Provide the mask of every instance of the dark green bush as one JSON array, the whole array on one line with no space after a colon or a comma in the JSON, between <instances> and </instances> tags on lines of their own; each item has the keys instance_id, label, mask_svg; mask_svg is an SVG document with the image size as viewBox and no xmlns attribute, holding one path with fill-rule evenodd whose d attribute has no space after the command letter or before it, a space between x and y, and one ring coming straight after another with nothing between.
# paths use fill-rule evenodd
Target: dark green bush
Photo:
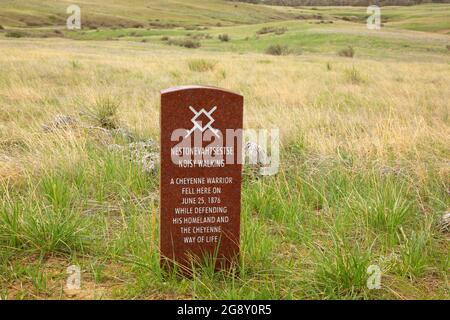
<instances>
[{"instance_id":1,"label":"dark green bush","mask_svg":"<svg viewBox=\"0 0 450 320\"><path fill-rule=\"evenodd\" d=\"M287 45L283 45L275 44L277 45L272 45L267 48L266 51L267 54L275 55L279 56L282 55L286 55L290 53L290 50L288 46Z\"/></svg>"},{"instance_id":2,"label":"dark green bush","mask_svg":"<svg viewBox=\"0 0 450 320\"><path fill-rule=\"evenodd\" d=\"M262 28L255 33L260 34L276 33L274 34L279 35L280 35L285 33L287 30L287 28L285 27L264 27Z\"/></svg>"},{"instance_id":3,"label":"dark green bush","mask_svg":"<svg viewBox=\"0 0 450 320\"><path fill-rule=\"evenodd\" d=\"M223 42L228 42L230 39L229 35L227 34L219 34L218 39Z\"/></svg>"},{"instance_id":4,"label":"dark green bush","mask_svg":"<svg viewBox=\"0 0 450 320\"><path fill-rule=\"evenodd\" d=\"M173 39L166 42L170 45L175 45L187 48L199 48L201 45L202 44L198 41L190 39Z\"/></svg>"},{"instance_id":5,"label":"dark green bush","mask_svg":"<svg viewBox=\"0 0 450 320\"><path fill-rule=\"evenodd\" d=\"M188 39L184 40L179 43L180 46L188 48L199 48L201 45L199 41L192 40Z\"/></svg>"},{"instance_id":6,"label":"dark green bush","mask_svg":"<svg viewBox=\"0 0 450 320\"><path fill-rule=\"evenodd\" d=\"M7 32L5 36L7 37L14 38L20 38L25 37L28 35L24 32L20 31L9 31L11 32Z\"/></svg>"},{"instance_id":7,"label":"dark green bush","mask_svg":"<svg viewBox=\"0 0 450 320\"><path fill-rule=\"evenodd\" d=\"M349 46L346 48L342 49L338 51L338 55L342 57L347 57L351 58L354 57L355 51L353 47Z\"/></svg>"}]
</instances>

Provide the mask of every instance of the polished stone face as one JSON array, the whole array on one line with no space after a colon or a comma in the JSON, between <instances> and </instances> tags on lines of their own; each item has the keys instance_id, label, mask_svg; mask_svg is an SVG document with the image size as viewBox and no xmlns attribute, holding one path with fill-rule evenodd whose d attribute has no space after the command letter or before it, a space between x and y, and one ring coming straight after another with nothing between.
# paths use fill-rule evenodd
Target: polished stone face
<instances>
[{"instance_id":1,"label":"polished stone face","mask_svg":"<svg viewBox=\"0 0 450 320\"><path fill-rule=\"evenodd\" d=\"M193 262L205 261L205 257L216 257L215 264L217 269L227 268L238 260L239 252L241 184L242 152L243 96L219 88L195 86L173 88L163 91L161 98L161 160L160 201L160 239L161 263L170 265L174 261L188 272Z\"/></svg>"}]
</instances>

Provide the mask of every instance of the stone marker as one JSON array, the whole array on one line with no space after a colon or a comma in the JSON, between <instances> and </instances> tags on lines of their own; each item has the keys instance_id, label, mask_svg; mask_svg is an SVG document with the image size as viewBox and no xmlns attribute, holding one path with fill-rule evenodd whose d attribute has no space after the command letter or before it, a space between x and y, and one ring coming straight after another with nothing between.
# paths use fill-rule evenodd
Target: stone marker
<instances>
[{"instance_id":1,"label":"stone marker","mask_svg":"<svg viewBox=\"0 0 450 320\"><path fill-rule=\"evenodd\" d=\"M160 246L162 266L171 266L175 263L184 271L190 271L193 264L204 263L206 259L214 259L216 269L230 268L238 261L239 253L242 152L243 96L219 88L195 86L168 88L161 93L161 169L160 192Z\"/></svg>"}]
</instances>

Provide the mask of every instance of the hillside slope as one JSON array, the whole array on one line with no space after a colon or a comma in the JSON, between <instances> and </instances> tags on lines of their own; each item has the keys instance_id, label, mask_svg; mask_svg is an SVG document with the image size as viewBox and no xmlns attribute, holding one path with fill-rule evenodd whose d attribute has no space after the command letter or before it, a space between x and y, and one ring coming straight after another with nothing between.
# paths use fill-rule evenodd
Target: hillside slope
<instances>
[{"instance_id":1,"label":"hillside slope","mask_svg":"<svg viewBox=\"0 0 450 320\"><path fill-rule=\"evenodd\" d=\"M450 0L229 0L232 1L236 1L256 4L261 3L272 5L297 6L366 6L370 5L389 6L406 6L422 4L429 3L450 3Z\"/></svg>"},{"instance_id":2,"label":"hillside slope","mask_svg":"<svg viewBox=\"0 0 450 320\"><path fill-rule=\"evenodd\" d=\"M422 4L413 6L389 6L381 8L381 19L384 27L392 27L398 29L403 29L420 31L435 32L444 34L448 34L450 30L450 6L447 4ZM330 7L285 7L284 12L305 16L310 15L327 19L336 19L354 22L365 25L368 17L366 7L360 7L329 6ZM283 7L278 7L281 11Z\"/></svg>"},{"instance_id":3,"label":"hillside slope","mask_svg":"<svg viewBox=\"0 0 450 320\"><path fill-rule=\"evenodd\" d=\"M292 19L292 15L282 11L275 7L259 6L243 3L236 3L220 0L129 0L85 0L77 2L81 9L82 22L85 26L96 27L114 27L158 26L162 27L196 25L228 25L258 23L279 20ZM0 9L0 25L8 27L31 27L63 25L69 15L66 11L67 7L75 2L68 0L59 1L54 0L3 0Z\"/></svg>"}]
</instances>

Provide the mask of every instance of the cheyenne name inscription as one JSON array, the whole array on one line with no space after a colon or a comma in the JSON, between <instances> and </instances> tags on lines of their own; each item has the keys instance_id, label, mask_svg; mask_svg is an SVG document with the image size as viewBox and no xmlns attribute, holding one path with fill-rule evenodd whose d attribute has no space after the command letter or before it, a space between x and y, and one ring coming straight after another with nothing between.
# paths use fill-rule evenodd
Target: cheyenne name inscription
<instances>
[{"instance_id":1,"label":"cheyenne name inscription","mask_svg":"<svg viewBox=\"0 0 450 320\"><path fill-rule=\"evenodd\" d=\"M172 149L172 156L183 158L188 158L186 159L181 159L177 160L178 165L182 167L224 167L225 165L226 157L233 156L233 147L209 147L205 148L193 147L194 148L186 147L176 147ZM206 159L204 158L206 155Z\"/></svg>"}]
</instances>

